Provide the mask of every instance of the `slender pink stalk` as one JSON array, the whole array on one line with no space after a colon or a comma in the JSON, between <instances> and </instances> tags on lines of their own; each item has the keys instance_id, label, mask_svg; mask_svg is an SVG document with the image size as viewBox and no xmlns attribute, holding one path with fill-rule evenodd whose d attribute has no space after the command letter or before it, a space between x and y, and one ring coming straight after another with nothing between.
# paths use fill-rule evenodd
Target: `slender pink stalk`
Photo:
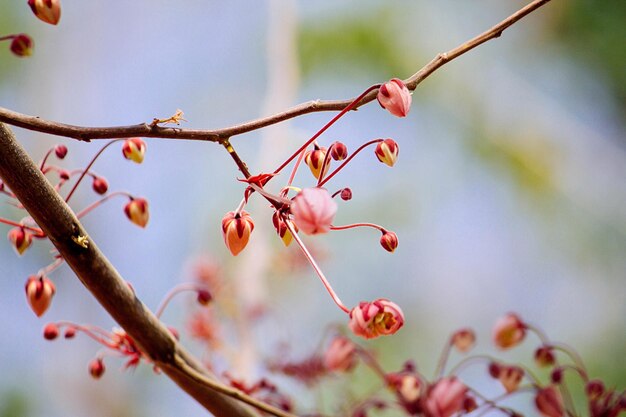
<instances>
[{"instance_id":1,"label":"slender pink stalk","mask_svg":"<svg viewBox=\"0 0 626 417\"><path fill-rule=\"evenodd\" d=\"M304 150L312 143L324 132L330 127L340 118L349 111L353 109L369 92L379 88L381 84L377 84L372 86L367 89L356 98L347 106L342 110L325 125L296 151L282 164L274 171L274 174L277 174L297 156Z\"/></svg>"},{"instance_id":2,"label":"slender pink stalk","mask_svg":"<svg viewBox=\"0 0 626 417\"><path fill-rule=\"evenodd\" d=\"M344 230L360 227L370 227L378 230L382 232L382 231L386 230L384 228L378 225L371 223L356 223L347 225L339 226L331 226L331 230L337 230L335 231Z\"/></svg>"},{"instance_id":3,"label":"slender pink stalk","mask_svg":"<svg viewBox=\"0 0 626 417\"><path fill-rule=\"evenodd\" d=\"M169 303L177 294L188 291L192 291L196 292L206 290L204 291L209 291L208 287L202 284L198 283L183 283L176 286L169 291L161 302L155 314L156 318L160 318L163 312Z\"/></svg>"},{"instance_id":4,"label":"slender pink stalk","mask_svg":"<svg viewBox=\"0 0 626 417\"><path fill-rule=\"evenodd\" d=\"M27 226L20 223L9 220L8 219L0 218L0 223L2 223L13 226L18 227L20 227L33 232L36 233L36 237L44 237L45 235L41 229L34 227Z\"/></svg>"},{"instance_id":5,"label":"slender pink stalk","mask_svg":"<svg viewBox=\"0 0 626 417\"><path fill-rule=\"evenodd\" d=\"M349 157L345 159L341 165L340 165L333 171L322 181L318 183L318 187L321 187L333 177L362 150L371 145L383 141L383 139L376 139L367 142L362 145L353 152Z\"/></svg>"},{"instance_id":6,"label":"slender pink stalk","mask_svg":"<svg viewBox=\"0 0 626 417\"><path fill-rule=\"evenodd\" d=\"M131 198L133 197L130 193L123 191L116 191L106 196L101 199L96 201L75 215L79 218L79 219L90 212L94 209L113 197L121 195Z\"/></svg>"},{"instance_id":7,"label":"slender pink stalk","mask_svg":"<svg viewBox=\"0 0 626 417\"><path fill-rule=\"evenodd\" d=\"M323 284L329 294L338 307L348 314L351 312L342 302L335 292L323 273L310 253L302 241L293 227L294 226L283 217L283 221L284 220L287 227L300 247L303 253L316 272Z\"/></svg>"},{"instance_id":8,"label":"slender pink stalk","mask_svg":"<svg viewBox=\"0 0 626 417\"><path fill-rule=\"evenodd\" d=\"M68 194L65 200L67 204L82 180L87 174L95 162L98 157L104 152L104 150L114 143L126 139L115 139L111 141L105 145L97 152L89 163L86 167L81 175Z\"/></svg>"}]
</instances>

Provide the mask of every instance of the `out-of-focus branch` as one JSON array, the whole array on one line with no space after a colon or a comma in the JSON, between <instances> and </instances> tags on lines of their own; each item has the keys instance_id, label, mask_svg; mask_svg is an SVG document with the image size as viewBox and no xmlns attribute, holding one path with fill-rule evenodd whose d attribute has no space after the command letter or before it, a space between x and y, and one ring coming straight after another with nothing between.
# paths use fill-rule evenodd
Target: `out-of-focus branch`
<instances>
[{"instance_id":1,"label":"out-of-focus branch","mask_svg":"<svg viewBox=\"0 0 626 417\"><path fill-rule=\"evenodd\" d=\"M175 340L170 332L136 296L118 272L88 235L73 212L51 185L17 141L8 127L0 122L0 177L11 190L50 240L81 281L99 302L136 343L144 353L178 385L215 416L250 417L257 416L240 402L245 402L277 416L285 417L290 415L260 402L215 380L205 368ZM74 242L77 237L85 237L89 243L86 248Z\"/></svg>"},{"instance_id":2,"label":"out-of-focus branch","mask_svg":"<svg viewBox=\"0 0 626 417\"><path fill-rule=\"evenodd\" d=\"M0 121L30 130L82 140L132 137L136 136L221 142L231 137L263 128L290 119L310 113L325 111L341 111L355 99L346 100L318 100L306 102L279 113L269 116L226 128L214 130L188 129L156 126L148 123L127 126L107 127L87 127L70 125L42 119L38 117L23 114L4 108L0 107ZM413 90L424 80L442 66L467 52L488 41L498 37L508 28L521 19L552 0L535 0L486 31L447 52L439 54L421 69L404 81L409 89ZM355 109L374 100L378 91L372 91L359 102Z\"/></svg>"}]
</instances>

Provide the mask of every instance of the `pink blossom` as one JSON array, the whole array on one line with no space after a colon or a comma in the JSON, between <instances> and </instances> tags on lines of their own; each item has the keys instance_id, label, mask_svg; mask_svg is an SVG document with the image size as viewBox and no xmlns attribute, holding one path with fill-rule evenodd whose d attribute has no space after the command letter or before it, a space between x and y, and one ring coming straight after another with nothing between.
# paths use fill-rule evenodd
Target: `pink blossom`
<instances>
[{"instance_id":1,"label":"pink blossom","mask_svg":"<svg viewBox=\"0 0 626 417\"><path fill-rule=\"evenodd\" d=\"M450 417L461 410L467 397L468 388L459 380L455 377L450 377L441 379L429 390L425 405L425 409L427 417Z\"/></svg>"},{"instance_id":2,"label":"pink blossom","mask_svg":"<svg viewBox=\"0 0 626 417\"><path fill-rule=\"evenodd\" d=\"M356 364L356 347L350 339L342 336L338 336L333 339L324 355L324 363L327 369L337 372L345 372L353 369Z\"/></svg>"},{"instance_id":3,"label":"pink blossom","mask_svg":"<svg viewBox=\"0 0 626 417\"><path fill-rule=\"evenodd\" d=\"M303 189L292 201L290 210L293 215L296 226L306 234L311 234L327 233L330 229L333 220L337 210L336 204L326 189L316 187L312 188Z\"/></svg>"},{"instance_id":4,"label":"pink blossom","mask_svg":"<svg viewBox=\"0 0 626 417\"><path fill-rule=\"evenodd\" d=\"M377 99L380 105L387 110L393 115L399 117L405 117L409 112L412 100L411 93L401 79L394 78L381 86L378 92Z\"/></svg>"},{"instance_id":5,"label":"pink blossom","mask_svg":"<svg viewBox=\"0 0 626 417\"><path fill-rule=\"evenodd\" d=\"M508 313L497 321L493 329L492 336L493 343L500 349L507 349L516 346L524 340L526 333L526 326L519 317L519 316L514 313Z\"/></svg>"},{"instance_id":6,"label":"pink blossom","mask_svg":"<svg viewBox=\"0 0 626 417\"><path fill-rule=\"evenodd\" d=\"M404 316L400 307L394 303L386 299L379 299L372 302L362 302L350 311L350 319L349 326L353 333L364 338L369 339L378 337L382 335L390 335L395 333L404 325Z\"/></svg>"}]
</instances>

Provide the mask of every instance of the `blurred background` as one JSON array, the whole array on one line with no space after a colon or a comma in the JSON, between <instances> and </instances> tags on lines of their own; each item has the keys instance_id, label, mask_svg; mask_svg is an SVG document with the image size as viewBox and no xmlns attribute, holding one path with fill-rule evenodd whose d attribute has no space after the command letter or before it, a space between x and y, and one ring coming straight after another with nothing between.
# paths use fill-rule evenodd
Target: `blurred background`
<instances>
[{"instance_id":1,"label":"blurred background","mask_svg":"<svg viewBox=\"0 0 626 417\"><path fill-rule=\"evenodd\" d=\"M407 324L396 336L367 342L390 372L412 357L427 376L433 372L438 353L451 332L467 325L478 331L480 352L494 353L488 340L494 320L510 310L545 330L552 339L573 345L584 358L590 374L622 390L626 381L626 138L624 127L626 116L626 2L573 0L551 2L495 39L443 67L416 89L410 116L398 120L372 103L343 119L319 139L323 146L340 139L352 150L372 138L393 137L400 145L400 159L391 170L365 151L328 185L331 191L350 186L354 199L340 203L336 224L364 221L381 224L399 235L400 246L393 255L379 248L379 233L368 229L341 232L308 239L328 277L347 306L380 297L390 298L404 308ZM27 32L35 41L34 56L23 60L10 55L7 42L0 44L0 106L72 125L103 126L132 124L170 116L179 108L185 112L184 128L221 128L276 112L307 100L352 98L370 85L393 77L406 78L434 57L487 29L526 4L521 1L416 1L412 2L275 0L260 2L173 1L87 2L64 0L60 24L56 28L36 20L25 2L1 2L0 34ZM233 374L251 379L265 374L262 361L287 346L290 358L301 358L314 351L329 324L346 322L294 245L285 250L271 227L271 210L257 197L248 208L257 226L246 251L234 259L224 246L219 228L223 214L238 207L244 186L235 180L240 175L224 150L213 143L149 139L145 163L137 166L121 158L120 147L112 146L93 168L108 179L111 191L122 189L150 200L151 222L144 231L126 221L122 200L113 200L83 219L90 234L147 305L155 308L169 288L192 277L193 264L204 258L217 265L233 299L220 301L243 310L266 306L264 318L251 322L239 319L238 331L226 331ZM49 244L39 242L19 259L8 243L0 245L0 416L205 416L205 412L164 376L154 377L148 366L122 373L123 361L107 358L108 373L98 382L89 377L86 366L100 348L84 337L47 343L40 334L44 323L63 319L110 328L115 325L66 266L52 274L58 293L43 319L36 319L25 302L23 283L51 261ZM269 172L333 116L320 112L233 139L233 144L253 172ZM82 143L15 128L14 132L36 161L54 144L65 143L70 151L62 166L69 168L83 167L104 142ZM163 319L181 330L183 342L201 357L212 356L184 330L194 299L182 297L174 301ZM278 385L299 400L304 413L322 399L332 412L331 394L306 395L306 390L285 380ZM505 360L528 360L537 341L531 338L521 349L502 355ZM78 211L96 198L87 183L72 203ZM25 214L2 202L0 216L19 221ZM305 166L295 180L300 187L315 184ZM483 374L474 385L488 392L498 387ZM367 389L369 373L355 375L352 388ZM532 399L521 395L514 404L524 411ZM273 182L274 192L287 181L284 175Z\"/></svg>"}]
</instances>

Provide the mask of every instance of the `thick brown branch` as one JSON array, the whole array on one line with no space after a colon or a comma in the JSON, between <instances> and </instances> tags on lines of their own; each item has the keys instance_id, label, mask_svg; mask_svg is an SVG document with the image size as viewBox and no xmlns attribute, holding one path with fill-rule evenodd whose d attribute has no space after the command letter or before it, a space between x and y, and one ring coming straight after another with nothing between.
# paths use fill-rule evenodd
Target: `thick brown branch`
<instances>
[{"instance_id":1,"label":"thick brown branch","mask_svg":"<svg viewBox=\"0 0 626 417\"><path fill-rule=\"evenodd\" d=\"M238 401L215 391L216 381L212 387L199 379L198 374L208 381L212 378L203 366L174 339L171 334L134 294L120 275L98 248L69 207L60 197L16 140L7 126L0 122L0 177L16 196L86 287L117 322L138 344L143 352L179 386L216 416L253 417L253 413ZM89 243L86 249L72 239L80 236L86 237ZM237 398L254 400L238 392Z\"/></svg>"},{"instance_id":2,"label":"thick brown branch","mask_svg":"<svg viewBox=\"0 0 626 417\"><path fill-rule=\"evenodd\" d=\"M340 111L355 99L345 100L317 100L304 103L282 112L234 126L216 130L189 129L153 126L146 123L128 126L108 127L87 127L68 125L22 114L0 107L0 121L30 130L82 140L131 137L136 136L209 141L220 142L231 137L256 130L290 119L310 113L325 111ZM447 52L439 54L425 66L405 81L408 88L412 91L425 79L438 69L447 63L480 45L490 40L501 36L504 31L515 23L551 0L535 0L490 29L457 47ZM377 92L373 90L359 102L355 109L374 100Z\"/></svg>"}]
</instances>

